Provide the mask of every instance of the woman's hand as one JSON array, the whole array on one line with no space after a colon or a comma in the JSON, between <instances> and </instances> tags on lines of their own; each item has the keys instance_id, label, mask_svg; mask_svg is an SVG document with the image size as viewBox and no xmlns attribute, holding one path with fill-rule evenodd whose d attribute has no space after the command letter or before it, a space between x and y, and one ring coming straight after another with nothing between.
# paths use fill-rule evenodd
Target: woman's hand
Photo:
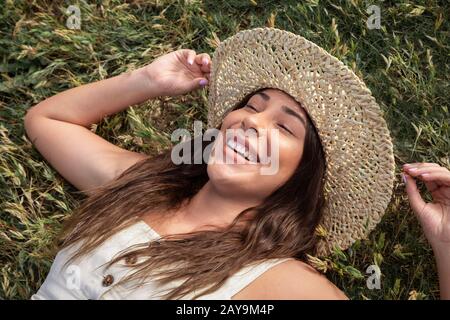
<instances>
[{"instance_id":1,"label":"woman's hand","mask_svg":"<svg viewBox=\"0 0 450 320\"><path fill-rule=\"evenodd\" d=\"M438 248L442 249L445 248L450 250L450 171L446 168L440 166L434 163L414 163L405 165L403 168L406 181L406 189L411 207L417 216L421 224L425 234L428 240L434 249ZM426 187L432 196L434 202L425 203L420 194L417 187L416 182L413 178L421 179L424 182Z\"/></svg>"},{"instance_id":2,"label":"woman's hand","mask_svg":"<svg viewBox=\"0 0 450 320\"><path fill-rule=\"evenodd\" d=\"M211 61L210 57L207 53L197 54L194 50L188 49L181 49L169 53L157 58L148 66L144 67L151 81L157 86L159 95L164 96L174 96L181 95L202 87L208 83L211 69ZM200 80L206 81L204 85Z\"/></svg>"}]
</instances>

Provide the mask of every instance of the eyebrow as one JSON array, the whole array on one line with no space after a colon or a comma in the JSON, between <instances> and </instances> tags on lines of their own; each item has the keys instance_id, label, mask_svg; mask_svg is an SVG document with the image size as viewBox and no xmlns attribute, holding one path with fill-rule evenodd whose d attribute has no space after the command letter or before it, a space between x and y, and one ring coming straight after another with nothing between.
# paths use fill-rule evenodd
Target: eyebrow
<instances>
[{"instance_id":1,"label":"eyebrow","mask_svg":"<svg viewBox=\"0 0 450 320\"><path fill-rule=\"evenodd\" d=\"M296 112L291 108L287 106L283 105L282 104L281 108L284 112L290 115L295 117L301 121L305 128L306 128L306 122L304 118L298 113ZM257 95L261 96L265 101L269 101L270 100L270 96L263 92L258 92Z\"/></svg>"}]
</instances>

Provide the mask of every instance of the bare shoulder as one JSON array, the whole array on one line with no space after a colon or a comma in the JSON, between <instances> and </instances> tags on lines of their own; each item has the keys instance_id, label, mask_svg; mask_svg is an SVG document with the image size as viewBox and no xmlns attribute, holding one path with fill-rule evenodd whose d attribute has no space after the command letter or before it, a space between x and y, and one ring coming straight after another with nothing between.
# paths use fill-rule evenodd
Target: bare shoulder
<instances>
[{"instance_id":1,"label":"bare shoulder","mask_svg":"<svg viewBox=\"0 0 450 320\"><path fill-rule=\"evenodd\" d=\"M233 297L233 299L262 299L285 300L310 300L314 299L321 300L348 300L348 297L322 274L308 264L298 260L288 260L273 267L264 273L243 290Z\"/></svg>"},{"instance_id":2,"label":"bare shoulder","mask_svg":"<svg viewBox=\"0 0 450 320\"><path fill-rule=\"evenodd\" d=\"M306 263L298 260L288 260L268 270L267 279L268 283L275 288L273 299L339 299L337 300L348 299L345 294L330 281L321 273Z\"/></svg>"}]
</instances>

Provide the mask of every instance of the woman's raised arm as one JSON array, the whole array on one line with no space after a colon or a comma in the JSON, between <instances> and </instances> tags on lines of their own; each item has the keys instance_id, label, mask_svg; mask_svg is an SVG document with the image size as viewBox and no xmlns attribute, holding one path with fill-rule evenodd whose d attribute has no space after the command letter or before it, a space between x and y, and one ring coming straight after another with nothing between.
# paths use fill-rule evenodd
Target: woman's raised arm
<instances>
[{"instance_id":1,"label":"woman's raised arm","mask_svg":"<svg viewBox=\"0 0 450 320\"><path fill-rule=\"evenodd\" d=\"M158 58L148 66L104 80L74 88L60 93L45 100L28 110L24 122L26 132L28 137L42 155L60 174L77 188L86 192L115 178L132 165L148 156L144 154L128 151L112 144L89 130L91 125L100 121L106 116L114 114L123 110L130 106L158 96L169 95L173 96L185 93L200 87L199 81L205 77L209 77L209 71L210 63L202 64L202 58L210 59L207 54L196 55L195 50L183 49L165 55ZM192 65L187 62L191 59L195 61Z\"/></svg>"}]
</instances>

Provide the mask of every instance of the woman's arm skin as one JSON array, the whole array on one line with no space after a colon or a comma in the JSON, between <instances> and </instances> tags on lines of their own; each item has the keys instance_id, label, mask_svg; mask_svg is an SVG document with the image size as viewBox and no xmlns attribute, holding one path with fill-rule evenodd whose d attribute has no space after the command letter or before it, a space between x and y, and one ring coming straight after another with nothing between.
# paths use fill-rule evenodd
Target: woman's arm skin
<instances>
[{"instance_id":1,"label":"woman's arm skin","mask_svg":"<svg viewBox=\"0 0 450 320\"><path fill-rule=\"evenodd\" d=\"M197 55L194 50L182 49L167 54L158 58L148 66L104 80L74 88L61 93L47 99L30 109L28 113L35 113L53 119L83 126L89 128L91 124L97 123L105 117L121 111L132 105L140 103L158 96L173 96L184 94L200 87L199 81L204 78L208 79L211 65L209 55L205 53ZM191 65L187 62L191 59L197 63ZM206 59L206 64L201 60Z\"/></svg>"},{"instance_id":2,"label":"woman's arm skin","mask_svg":"<svg viewBox=\"0 0 450 320\"><path fill-rule=\"evenodd\" d=\"M437 247L432 249L435 255L435 259L437 264L437 268L439 276L440 290L440 295L441 299L450 300L450 250L449 246L445 247L439 248Z\"/></svg>"},{"instance_id":3,"label":"woman's arm skin","mask_svg":"<svg viewBox=\"0 0 450 320\"><path fill-rule=\"evenodd\" d=\"M113 179L125 169L146 156L141 154L125 150L112 144L89 130L91 124L96 123L108 115L121 111L131 104L137 103L156 94L158 88L153 88L140 70L129 74L123 74L116 77L71 89L49 98L35 106L28 111L24 121L26 133L36 148L57 172L78 189L88 194L90 189L104 184Z\"/></svg>"},{"instance_id":4,"label":"woman's arm skin","mask_svg":"<svg viewBox=\"0 0 450 320\"><path fill-rule=\"evenodd\" d=\"M434 163L415 163L404 166L404 170L406 179L406 190L408 194L410 205L421 223L424 233L432 247L435 255L439 277L441 299L450 300L450 171L446 168L440 166ZM413 177L424 182L427 189L432 194L433 202L427 203L424 202L417 188L416 182ZM411 169L416 168L416 170Z\"/></svg>"},{"instance_id":5,"label":"woman's arm skin","mask_svg":"<svg viewBox=\"0 0 450 320\"><path fill-rule=\"evenodd\" d=\"M58 94L45 100L28 110L24 120L26 132L30 140L49 163L66 179L80 190L85 191L103 184L113 179L136 162L149 156L125 150L108 142L89 130L91 125L100 121L106 116L114 114L123 110L130 106L158 96L183 94L200 87L199 81L206 72L206 78L209 78L210 59L207 54L196 54L194 50L182 49L162 56L158 58L148 66L108 79L74 88ZM202 58L207 58L208 64L202 64ZM196 62L191 65L187 63L191 58Z\"/></svg>"},{"instance_id":6,"label":"woman's arm skin","mask_svg":"<svg viewBox=\"0 0 450 320\"><path fill-rule=\"evenodd\" d=\"M88 84L68 90L46 99L30 109L27 114L38 114L46 117L50 119L57 120L79 125L88 128L93 124L98 122L106 116L117 113L133 105L158 96L158 88L155 83L150 81L143 68L128 73L124 73L118 76Z\"/></svg>"}]
</instances>

